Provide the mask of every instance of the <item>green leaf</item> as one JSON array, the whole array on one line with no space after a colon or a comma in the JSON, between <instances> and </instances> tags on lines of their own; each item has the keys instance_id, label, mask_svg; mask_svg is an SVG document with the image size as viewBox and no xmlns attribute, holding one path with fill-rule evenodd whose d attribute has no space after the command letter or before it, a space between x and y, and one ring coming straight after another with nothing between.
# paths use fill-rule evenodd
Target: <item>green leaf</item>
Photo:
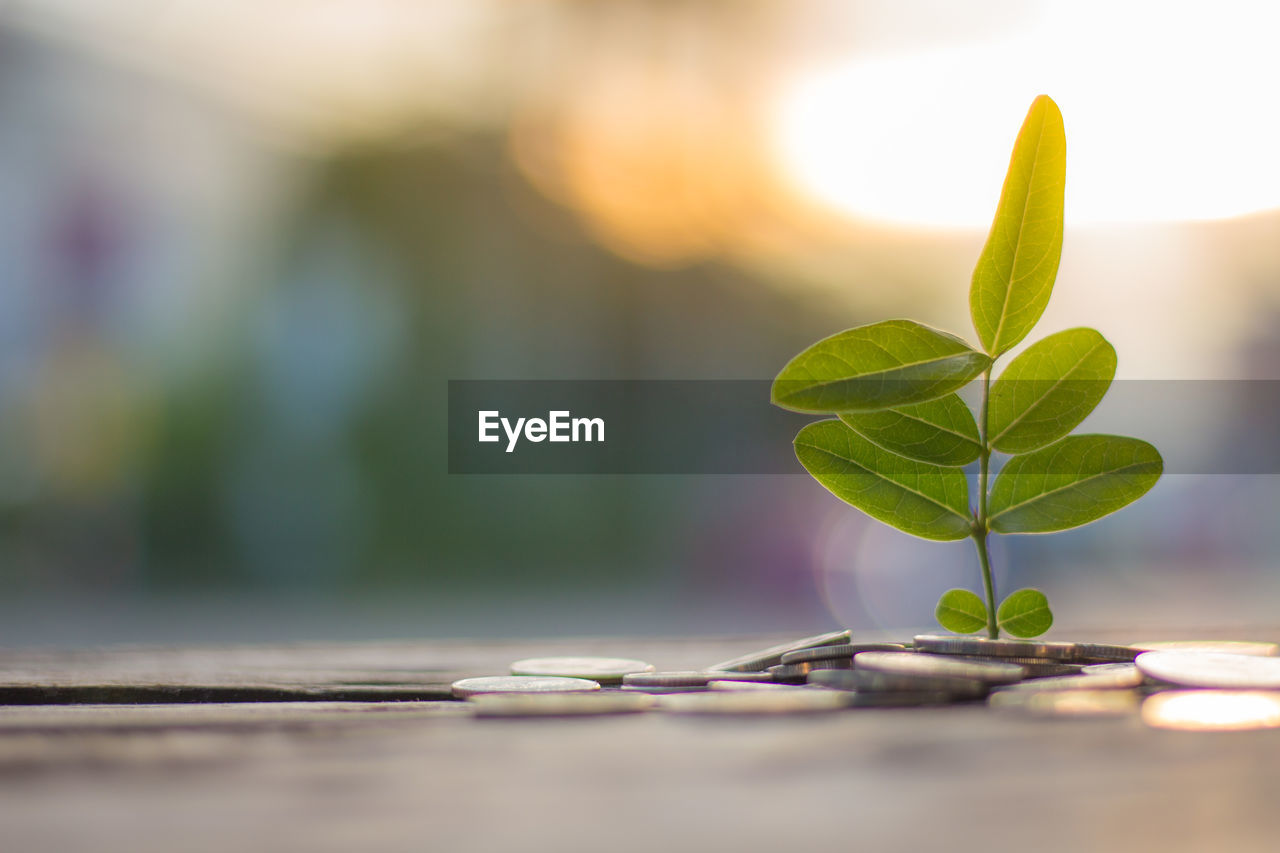
<instances>
[{"instance_id":1,"label":"green leaf","mask_svg":"<svg viewBox=\"0 0 1280 853\"><path fill-rule=\"evenodd\" d=\"M932 540L957 540L969 536L972 529L966 477L960 468L937 466L904 458L876 446L838 420L825 420L805 426L794 441L797 458L815 479L835 495L874 518L913 535Z\"/></svg>"},{"instance_id":2,"label":"green leaf","mask_svg":"<svg viewBox=\"0 0 1280 853\"><path fill-rule=\"evenodd\" d=\"M970 294L970 308L975 328L987 353L995 358L1022 340L1038 321L1048 301L1057 272L1062 246L1066 148L1061 112L1051 99L1043 95L1035 98L1018 135L989 237L975 267Z\"/></svg>"},{"instance_id":3,"label":"green leaf","mask_svg":"<svg viewBox=\"0 0 1280 853\"><path fill-rule=\"evenodd\" d=\"M1153 446L1138 439L1107 435L1081 435L1067 437L1048 447L1029 454L1013 457L999 473L991 490L988 506L989 529L998 533L1040 533L1068 529L1092 522L1121 508L1145 494L1159 478L1163 469L1162 458Z\"/></svg>"},{"instance_id":4,"label":"green leaf","mask_svg":"<svg viewBox=\"0 0 1280 853\"><path fill-rule=\"evenodd\" d=\"M1116 369L1116 351L1097 331L1087 328L1075 328L1056 333L1033 345L1013 360L991 387L988 416L988 433L994 449L1011 454L1023 453L1049 445L1075 428L1097 405L1108 390Z\"/></svg>"},{"instance_id":5,"label":"green leaf","mask_svg":"<svg viewBox=\"0 0 1280 853\"><path fill-rule=\"evenodd\" d=\"M952 589L941 595L934 615L941 626L957 634L967 634L977 632L987 626L988 612L984 602L973 592L963 589Z\"/></svg>"},{"instance_id":6,"label":"green leaf","mask_svg":"<svg viewBox=\"0 0 1280 853\"><path fill-rule=\"evenodd\" d=\"M963 466L978 458L981 445L977 425L969 408L955 393L926 402L874 412L843 413L839 416L845 424L880 447L911 459L947 466Z\"/></svg>"},{"instance_id":7,"label":"green leaf","mask_svg":"<svg viewBox=\"0 0 1280 853\"><path fill-rule=\"evenodd\" d=\"M1023 638L1035 637L1044 633L1052 626L1053 618L1046 596L1037 589L1025 588L1013 593L1002 602L997 611L997 623L999 628L1013 636Z\"/></svg>"},{"instance_id":8,"label":"green leaf","mask_svg":"<svg viewBox=\"0 0 1280 853\"><path fill-rule=\"evenodd\" d=\"M892 320L850 329L815 343L790 361L774 381L771 393L772 402L785 409L810 413L876 410L922 402L954 392L986 369L991 359L976 351L959 338L908 320Z\"/></svg>"}]
</instances>

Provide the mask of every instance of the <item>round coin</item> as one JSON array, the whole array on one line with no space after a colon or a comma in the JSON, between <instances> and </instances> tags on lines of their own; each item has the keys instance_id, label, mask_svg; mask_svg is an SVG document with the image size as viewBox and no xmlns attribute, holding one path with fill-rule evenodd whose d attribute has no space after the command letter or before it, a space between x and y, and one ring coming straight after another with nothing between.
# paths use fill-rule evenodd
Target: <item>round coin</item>
<instances>
[{"instance_id":1,"label":"round coin","mask_svg":"<svg viewBox=\"0 0 1280 853\"><path fill-rule=\"evenodd\" d=\"M854 654L866 651L904 651L906 646L896 643L846 643L837 645L805 649L787 653L782 656L781 663L787 665L798 664L835 659L851 659Z\"/></svg>"},{"instance_id":2,"label":"round coin","mask_svg":"<svg viewBox=\"0 0 1280 853\"><path fill-rule=\"evenodd\" d=\"M741 691L764 690L786 690L795 689L796 685L768 682L745 681L735 680L713 680L708 683L707 687L714 691Z\"/></svg>"},{"instance_id":3,"label":"round coin","mask_svg":"<svg viewBox=\"0 0 1280 853\"><path fill-rule=\"evenodd\" d=\"M902 691L882 691L859 689L857 675L889 675L865 670L820 670L811 673L808 680L810 685L828 689L851 691L853 707L893 707L941 705L981 698L986 695L986 686L978 682L983 691L972 695L962 695L949 692L914 689Z\"/></svg>"},{"instance_id":4,"label":"round coin","mask_svg":"<svg viewBox=\"0 0 1280 853\"><path fill-rule=\"evenodd\" d=\"M601 683L620 683L627 674L653 671L654 667L644 661L629 659L581 656L530 658L517 661L510 666L512 675L588 678Z\"/></svg>"},{"instance_id":5,"label":"round coin","mask_svg":"<svg viewBox=\"0 0 1280 853\"><path fill-rule=\"evenodd\" d=\"M847 670L853 668L853 658L845 658L809 661L795 664L782 664L769 668L769 672L773 680L783 682L803 682L810 673L822 670Z\"/></svg>"},{"instance_id":6,"label":"round coin","mask_svg":"<svg viewBox=\"0 0 1280 853\"><path fill-rule=\"evenodd\" d=\"M1164 651L1151 651L1139 655L1136 661L1137 668L1144 674L1162 682L1186 687L1251 690L1280 689L1280 658L1260 657L1218 652Z\"/></svg>"},{"instance_id":7,"label":"round coin","mask_svg":"<svg viewBox=\"0 0 1280 853\"><path fill-rule=\"evenodd\" d=\"M853 675L856 670L817 670L809 674L806 682L811 685L840 690L852 691L856 689Z\"/></svg>"},{"instance_id":8,"label":"round coin","mask_svg":"<svg viewBox=\"0 0 1280 853\"><path fill-rule=\"evenodd\" d=\"M1131 662L1143 650L1134 646L1113 644L1087 643L1076 643L1076 660L1080 662L1095 662L1099 663L1116 662Z\"/></svg>"},{"instance_id":9,"label":"round coin","mask_svg":"<svg viewBox=\"0 0 1280 853\"><path fill-rule=\"evenodd\" d=\"M967 678L991 684L1010 683L1022 680L1027 672L1023 667L1015 664L958 660L950 656L919 653L885 652L865 652L854 656L855 669L864 669L881 672L910 675Z\"/></svg>"},{"instance_id":10,"label":"round coin","mask_svg":"<svg viewBox=\"0 0 1280 853\"><path fill-rule=\"evenodd\" d=\"M949 656L956 659L977 662L1010 663L1022 666L1026 672L1026 678L1036 678L1049 677L1073 674L1078 674L1084 668L1081 664L1061 662L1035 658L1003 657L959 655Z\"/></svg>"},{"instance_id":11,"label":"round coin","mask_svg":"<svg viewBox=\"0 0 1280 853\"><path fill-rule=\"evenodd\" d=\"M706 674L695 671L671 671L669 672L651 672L629 673L623 677L622 682L623 687L645 688L650 687L670 688L681 687L695 688L705 686L710 677Z\"/></svg>"},{"instance_id":12,"label":"round coin","mask_svg":"<svg viewBox=\"0 0 1280 853\"><path fill-rule=\"evenodd\" d=\"M802 683L812 668L812 664L785 665L781 664L767 668L774 681L788 683Z\"/></svg>"},{"instance_id":13,"label":"round coin","mask_svg":"<svg viewBox=\"0 0 1280 853\"><path fill-rule=\"evenodd\" d=\"M989 657L1012 657L1041 659L1049 661L1072 661L1078 658L1077 644L1072 643L1024 640L991 639L967 636L941 635L919 635L914 638L914 648L920 651L937 654L970 655Z\"/></svg>"},{"instance_id":14,"label":"round coin","mask_svg":"<svg viewBox=\"0 0 1280 853\"><path fill-rule=\"evenodd\" d=\"M711 680L722 681L753 682L772 682L772 677L767 671L757 672L731 672L711 671L702 673Z\"/></svg>"},{"instance_id":15,"label":"round coin","mask_svg":"<svg viewBox=\"0 0 1280 853\"><path fill-rule=\"evenodd\" d=\"M569 677L523 676L487 676L483 677L466 678L452 683L452 694L459 699L486 693L533 693L594 691L600 689L600 685L595 681L586 679Z\"/></svg>"},{"instance_id":16,"label":"round coin","mask_svg":"<svg viewBox=\"0 0 1280 853\"><path fill-rule=\"evenodd\" d=\"M626 693L619 691L577 693L492 693L473 695L467 702L476 704L476 717L514 718L541 717L570 717L644 712L656 706L654 697L641 693Z\"/></svg>"},{"instance_id":17,"label":"round coin","mask_svg":"<svg viewBox=\"0 0 1280 853\"><path fill-rule=\"evenodd\" d=\"M1280 655L1280 645L1268 642L1199 640L1201 641L1165 641L1130 644L1141 651L1184 651L1228 653L1248 656L1271 657Z\"/></svg>"},{"instance_id":18,"label":"round coin","mask_svg":"<svg viewBox=\"0 0 1280 853\"><path fill-rule=\"evenodd\" d=\"M1082 674L1090 675L1095 674L1113 672L1128 672L1136 670L1136 665L1132 663L1116 662L1109 663L1091 664L1080 667Z\"/></svg>"}]
</instances>

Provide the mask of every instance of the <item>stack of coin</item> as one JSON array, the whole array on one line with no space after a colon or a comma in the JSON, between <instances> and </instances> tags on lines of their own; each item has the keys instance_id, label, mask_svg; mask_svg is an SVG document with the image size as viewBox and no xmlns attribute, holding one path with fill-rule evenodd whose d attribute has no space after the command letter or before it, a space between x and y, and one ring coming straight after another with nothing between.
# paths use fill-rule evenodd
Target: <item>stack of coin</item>
<instances>
[{"instance_id":1,"label":"stack of coin","mask_svg":"<svg viewBox=\"0 0 1280 853\"><path fill-rule=\"evenodd\" d=\"M920 635L913 640L913 646L921 651L975 663L997 663L1022 667L1024 678L1039 678L1069 675L1079 673L1083 664L1075 644L1043 641L995 640L966 636Z\"/></svg>"},{"instance_id":2,"label":"stack of coin","mask_svg":"<svg viewBox=\"0 0 1280 853\"><path fill-rule=\"evenodd\" d=\"M1135 648L1120 646L1039 641L995 640L961 636L922 635L914 638L911 649L890 653L868 651L854 655L851 669L810 672L807 677L810 684L852 691L864 697L863 702L870 704L872 696L885 705L941 704L982 699L994 690L1003 691L1049 679L1045 686L1050 690L1077 690L1129 686L1143 679L1131 663L1119 663L1129 670L1108 674L1096 673L1077 684L1067 679L1078 678L1085 666L1117 666L1117 662L1130 661L1139 653ZM996 704L1012 704L1008 698Z\"/></svg>"},{"instance_id":3,"label":"stack of coin","mask_svg":"<svg viewBox=\"0 0 1280 853\"><path fill-rule=\"evenodd\" d=\"M821 647L835 646L850 643L851 633L847 630L813 636L792 642L778 645L709 666L708 670L721 671L759 672L783 663L783 658L787 653Z\"/></svg>"},{"instance_id":4,"label":"stack of coin","mask_svg":"<svg viewBox=\"0 0 1280 853\"><path fill-rule=\"evenodd\" d=\"M953 701L963 701L985 697L991 686L1021 681L1025 676L1025 669L1019 665L1002 662L975 661L922 652L902 653L864 652L854 657L855 668L849 675L849 684L855 691L881 693L907 693L916 692L947 695Z\"/></svg>"},{"instance_id":5,"label":"stack of coin","mask_svg":"<svg viewBox=\"0 0 1280 853\"><path fill-rule=\"evenodd\" d=\"M907 650L903 644L893 643L845 643L837 645L821 646L791 651L783 654L779 665L771 666L767 670L776 681L787 683L802 683L810 673L820 670L837 669L852 669L854 655L870 651L900 652Z\"/></svg>"},{"instance_id":6,"label":"stack of coin","mask_svg":"<svg viewBox=\"0 0 1280 853\"><path fill-rule=\"evenodd\" d=\"M979 638L970 636L919 635L910 643L852 643L848 631L824 634L774 646L696 671L655 672L653 666L641 660L588 657L533 658L512 663L511 675L464 679L453 684L454 697L470 699L478 717L558 717L662 711L680 714L791 714L859 708L945 705L989 698L990 707L1043 715L1089 717L1133 716L1140 707L1143 721L1155 727L1202 730L1280 727L1280 647L1270 643L1175 641L1126 645Z\"/></svg>"}]
</instances>

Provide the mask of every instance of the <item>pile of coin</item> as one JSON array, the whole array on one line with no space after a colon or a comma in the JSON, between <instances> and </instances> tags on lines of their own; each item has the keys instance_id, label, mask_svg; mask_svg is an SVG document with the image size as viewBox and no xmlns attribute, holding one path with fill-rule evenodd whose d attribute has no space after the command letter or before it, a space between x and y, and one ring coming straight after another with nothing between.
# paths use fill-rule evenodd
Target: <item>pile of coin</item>
<instances>
[{"instance_id":1,"label":"pile of coin","mask_svg":"<svg viewBox=\"0 0 1280 853\"><path fill-rule=\"evenodd\" d=\"M661 711L679 714L786 714L874 707L901 707L985 703L992 707L1040 715L1088 717L1137 714L1151 726L1201 730L1280 727L1280 647L1272 643L1214 642L1135 643L1127 645L977 638L969 636L921 635L903 643L854 642L849 631L837 631L778 645L694 671L660 672L641 660L588 657L533 658L514 662L510 675L463 679L453 685L454 696L473 702L477 717L573 716Z\"/></svg>"}]
</instances>

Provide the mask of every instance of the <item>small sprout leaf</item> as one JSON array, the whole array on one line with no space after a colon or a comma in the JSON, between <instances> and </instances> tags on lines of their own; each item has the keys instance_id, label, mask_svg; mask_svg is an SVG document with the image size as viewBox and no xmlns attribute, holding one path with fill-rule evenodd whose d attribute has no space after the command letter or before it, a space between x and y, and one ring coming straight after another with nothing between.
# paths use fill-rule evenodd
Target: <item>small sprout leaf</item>
<instances>
[{"instance_id":1,"label":"small sprout leaf","mask_svg":"<svg viewBox=\"0 0 1280 853\"><path fill-rule=\"evenodd\" d=\"M999 628L1013 636L1021 638L1028 638L1038 636L1044 633L1052 626L1053 618L1046 596L1038 590L1030 588L1024 588L1013 593L1002 602L997 611L997 621Z\"/></svg>"},{"instance_id":2,"label":"small sprout leaf","mask_svg":"<svg viewBox=\"0 0 1280 853\"><path fill-rule=\"evenodd\" d=\"M977 632L987 627L988 611L981 598L971 591L963 589L951 589L942 595L938 602L935 613L937 620L942 627L957 634L968 634Z\"/></svg>"}]
</instances>

